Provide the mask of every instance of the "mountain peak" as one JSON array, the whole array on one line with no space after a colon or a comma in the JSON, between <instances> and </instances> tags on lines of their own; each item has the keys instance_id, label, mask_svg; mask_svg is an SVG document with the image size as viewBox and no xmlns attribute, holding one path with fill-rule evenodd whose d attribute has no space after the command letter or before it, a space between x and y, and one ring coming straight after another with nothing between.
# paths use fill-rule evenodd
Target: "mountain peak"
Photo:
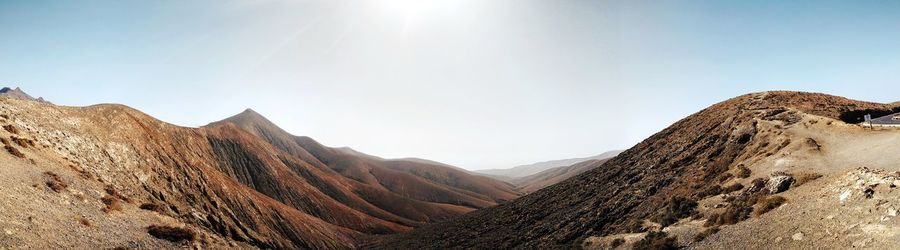
<instances>
[{"instance_id":1,"label":"mountain peak","mask_svg":"<svg viewBox=\"0 0 900 250\"><path fill-rule=\"evenodd\" d=\"M22 92L21 88L17 87L13 89L9 87L3 87L0 91L0 97L9 97L14 99L25 100L35 101L42 102L47 102L42 98L34 98L23 91Z\"/></svg>"},{"instance_id":2,"label":"mountain peak","mask_svg":"<svg viewBox=\"0 0 900 250\"><path fill-rule=\"evenodd\" d=\"M241 123L270 123L267 118L262 115L251 108L247 108L242 112L221 121L224 122L231 122L240 124Z\"/></svg>"}]
</instances>

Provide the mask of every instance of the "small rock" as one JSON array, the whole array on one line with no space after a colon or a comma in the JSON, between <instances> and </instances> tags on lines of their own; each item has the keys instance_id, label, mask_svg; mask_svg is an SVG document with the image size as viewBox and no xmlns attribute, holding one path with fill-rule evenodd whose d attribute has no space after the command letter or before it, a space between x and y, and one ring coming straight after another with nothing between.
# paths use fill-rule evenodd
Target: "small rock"
<instances>
[{"instance_id":1,"label":"small rock","mask_svg":"<svg viewBox=\"0 0 900 250\"><path fill-rule=\"evenodd\" d=\"M797 233L793 235L792 234L792 239L796 241L800 241L803 240L804 234L801 232L799 232Z\"/></svg>"},{"instance_id":2,"label":"small rock","mask_svg":"<svg viewBox=\"0 0 900 250\"><path fill-rule=\"evenodd\" d=\"M897 216L898 211L893 207L889 207L887 213L888 216L892 216L893 217Z\"/></svg>"},{"instance_id":3,"label":"small rock","mask_svg":"<svg viewBox=\"0 0 900 250\"><path fill-rule=\"evenodd\" d=\"M839 197L840 202L843 203L847 201L851 196L852 192L851 190L847 190L843 192L842 192Z\"/></svg>"},{"instance_id":4,"label":"small rock","mask_svg":"<svg viewBox=\"0 0 900 250\"><path fill-rule=\"evenodd\" d=\"M795 181L793 177L784 175L780 175L778 176L774 176L769 179L767 183L767 188L771 194L781 193L788 190L793 182Z\"/></svg>"}]
</instances>

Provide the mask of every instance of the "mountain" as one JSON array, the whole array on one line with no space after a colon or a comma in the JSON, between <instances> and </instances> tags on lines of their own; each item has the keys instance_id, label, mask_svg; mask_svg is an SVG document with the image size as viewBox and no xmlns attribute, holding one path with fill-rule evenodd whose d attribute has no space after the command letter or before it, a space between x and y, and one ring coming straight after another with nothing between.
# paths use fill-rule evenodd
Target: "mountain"
<instances>
[{"instance_id":1,"label":"mountain","mask_svg":"<svg viewBox=\"0 0 900 250\"><path fill-rule=\"evenodd\" d=\"M415 206L404 204L406 200L424 202L434 206L434 211L453 210L430 214L408 214L418 221L429 222L443 219L457 214L461 211L470 211L474 209L486 207L517 198L518 194L511 185L485 177L473 175L461 169L444 164L418 159L384 159L367 155L347 148L329 148L308 137L291 135L258 113L249 109L242 113L212 125L225 124L233 124L270 143L285 152L289 152L308 162L321 163L334 171L371 189L366 192L380 192L376 194L366 193L373 196L406 197L393 202L378 201L387 211L403 214L410 212L404 210Z\"/></svg>"},{"instance_id":2,"label":"mountain","mask_svg":"<svg viewBox=\"0 0 900 250\"><path fill-rule=\"evenodd\" d=\"M44 102L46 101L42 98L37 98L37 99L32 97L23 91L19 88L18 87L14 89L7 87L3 87L5 88L0 89L0 96L4 96L13 98L21 100L28 100Z\"/></svg>"},{"instance_id":3,"label":"mountain","mask_svg":"<svg viewBox=\"0 0 900 250\"><path fill-rule=\"evenodd\" d=\"M620 151L609 151L598 155L589 157L558 160L548 161L525 165L518 166L506 169L495 169L477 170L474 172L488 176L494 176L498 178L509 180L524 177L554 168L570 166L574 164L590 160L599 160L611 158L622 152Z\"/></svg>"},{"instance_id":4,"label":"mountain","mask_svg":"<svg viewBox=\"0 0 900 250\"><path fill-rule=\"evenodd\" d=\"M515 185L517 190L524 193L530 193L540 189L563 181L567 179L588 171L598 166L603 165L601 164L611 158L606 158L599 160L589 160L577 163L569 166L553 168L531 175L514 179L510 183Z\"/></svg>"},{"instance_id":5,"label":"mountain","mask_svg":"<svg viewBox=\"0 0 900 250\"><path fill-rule=\"evenodd\" d=\"M182 248L346 249L355 248L374 235L402 232L430 223L446 220L471 211L515 199L518 195L509 184L463 172L451 167L403 160L385 160L344 148L328 148L307 137L291 136L251 110L224 121L197 128L174 126L122 105L98 105L87 107L66 107L14 98L0 98L0 142L4 148L0 156L0 179L5 183L0 192L5 201L0 208L0 227L5 230L0 239L1 248L124 248L157 249Z\"/></svg>"},{"instance_id":6,"label":"mountain","mask_svg":"<svg viewBox=\"0 0 900 250\"><path fill-rule=\"evenodd\" d=\"M840 248L892 246L896 241L897 213L900 203L894 198L900 179L891 172L899 170L900 154L896 154L896 143L900 138L900 132L893 129L874 130L853 124L859 116L868 113L887 113L900 110L896 105L857 101L823 94L795 92L764 92L740 96L714 105L679 121L606 162L595 161L593 169L505 204L476 211L446 222L434 224L402 234L383 237L365 246L376 249L553 249L557 248L620 249L667 249L680 246L719 249L741 246L761 249Z\"/></svg>"}]
</instances>

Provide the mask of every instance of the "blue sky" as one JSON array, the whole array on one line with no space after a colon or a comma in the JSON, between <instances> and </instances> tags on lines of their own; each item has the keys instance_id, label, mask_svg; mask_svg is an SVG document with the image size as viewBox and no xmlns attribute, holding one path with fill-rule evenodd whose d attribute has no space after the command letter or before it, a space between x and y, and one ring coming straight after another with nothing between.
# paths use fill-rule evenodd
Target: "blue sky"
<instances>
[{"instance_id":1,"label":"blue sky","mask_svg":"<svg viewBox=\"0 0 900 250\"><path fill-rule=\"evenodd\" d=\"M900 1L618 1L452 0L312 0L296 1L0 1L0 85L19 86L32 94L63 105L81 106L99 103L123 103L180 126L199 126L253 108L294 134L311 136L330 146L348 146L383 157L423 157L472 169L502 167L554 159L586 156L629 147L677 120L714 103L748 92L771 90L794 90L822 92L870 101L889 102L900 100L895 92L900 76Z\"/></svg>"}]
</instances>

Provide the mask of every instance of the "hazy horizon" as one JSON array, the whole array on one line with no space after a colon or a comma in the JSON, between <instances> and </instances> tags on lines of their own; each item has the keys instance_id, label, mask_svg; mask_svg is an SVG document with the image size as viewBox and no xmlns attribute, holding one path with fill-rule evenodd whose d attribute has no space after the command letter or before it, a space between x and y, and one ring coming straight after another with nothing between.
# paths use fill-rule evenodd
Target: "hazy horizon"
<instances>
[{"instance_id":1,"label":"hazy horizon","mask_svg":"<svg viewBox=\"0 0 900 250\"><path fill-rule=\"evenodd\" d=\"M684 117L710 105L745 93L772 90L820 92L866 101L891 102L900 100L891 90L897 83L900 58L898 2L836 2L682 1L675 2L613 1L342 0L338 1L173 1L130 3L111 1L66 2L46 1L0 1L0 86L16 87L60 105L82 106L103 103L122 103L179 126L201 126L252 108L293 134L309 136L331 147L347 146L368 154L389 158L418 157L470 169L504 168L551 160L592 156L611 150L626 149Z\"/></svg>"}]
</instances>

